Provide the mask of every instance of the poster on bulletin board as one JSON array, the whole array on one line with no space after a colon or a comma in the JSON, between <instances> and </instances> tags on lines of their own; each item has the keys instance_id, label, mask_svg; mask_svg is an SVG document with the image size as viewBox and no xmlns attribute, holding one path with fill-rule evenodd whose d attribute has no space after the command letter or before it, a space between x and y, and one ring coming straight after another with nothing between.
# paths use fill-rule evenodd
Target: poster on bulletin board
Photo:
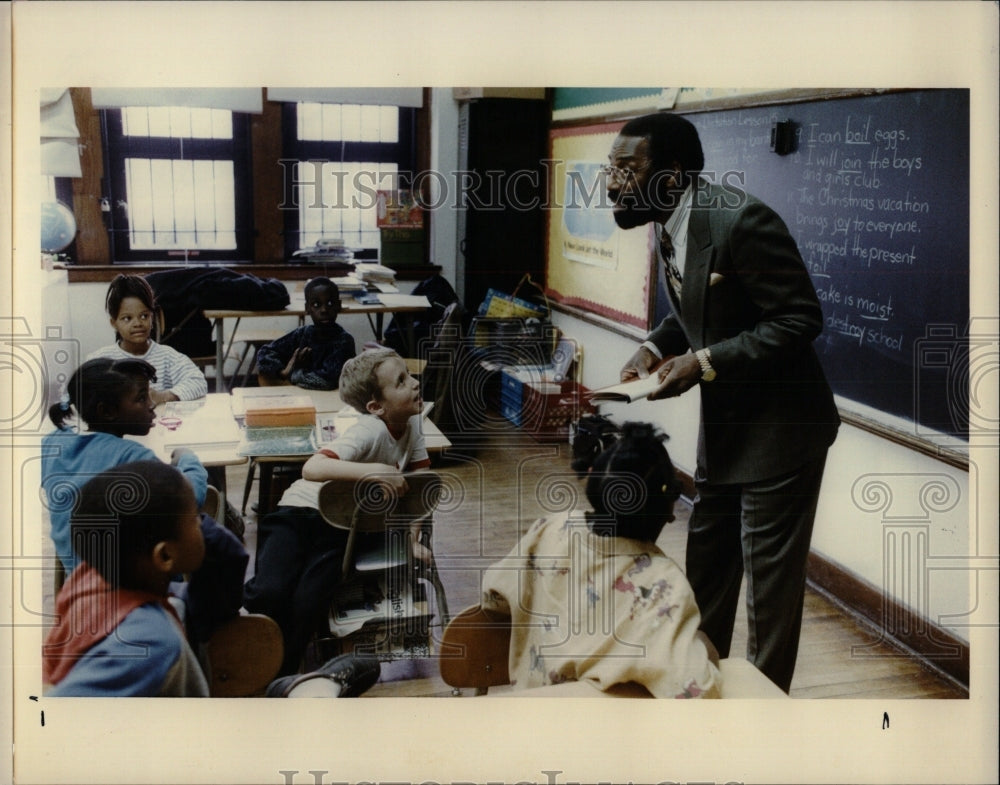
<instances>
[{"instance_id":1,"label":"poster on bulletin board","mask_svg":"<svg viewBox=\"0 0 1000 785\"><path fill-rule=\"evenodd\" d=\"M615 223L600 169L605 163L621 122L553 130L551 134L550 196L552 209L548 211L547 259L547 294L552 299L642 330L647 329L651 300L651 248L648 229L620 230Z\"/></svg>"}]
</instances>

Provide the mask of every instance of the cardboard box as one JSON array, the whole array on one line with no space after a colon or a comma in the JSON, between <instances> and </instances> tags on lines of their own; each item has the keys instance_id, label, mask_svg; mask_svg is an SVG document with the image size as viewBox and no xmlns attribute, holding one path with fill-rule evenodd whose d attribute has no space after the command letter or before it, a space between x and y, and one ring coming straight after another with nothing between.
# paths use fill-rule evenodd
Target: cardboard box
<instances>
[{"instance_id":1,"label":"cardboard box","mask_svg":"<svg viewBox=\"0 0 1000 785\"><path fill-rule=\"evenodd\" d=\"M306 395L277 395L256 397L247 400L244 424L248 427L276 427L315 426L316 418L316 409L311 398Z\"/></svg>"}]
</instances>

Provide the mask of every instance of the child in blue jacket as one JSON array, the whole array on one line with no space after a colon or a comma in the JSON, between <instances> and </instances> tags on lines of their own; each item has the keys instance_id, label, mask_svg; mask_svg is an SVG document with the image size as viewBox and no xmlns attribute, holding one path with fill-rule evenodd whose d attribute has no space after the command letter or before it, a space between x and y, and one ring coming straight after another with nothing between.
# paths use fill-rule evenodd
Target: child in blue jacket
<instances>
[{"instance_id":1,"label":"child in blue jacket","mask_svg":"<svg viewBox=\"0 0 1000 785\"><path fill-rule=\"evenodd\" d=\"M147 447L122 437L129 435L146 436L154 422L154 404L150 391L150 382L156 379L155 369L144 360L97 358L85 362L71 377L61 401L51 407L48 414L57 429L44 436L42 442L42 486L46 495L52 536L58 556L68 576L76 566L77 559L71 546L70 516L81 486L96 474L124 463L140 460L158 460L156 454ZM177 448L172 455L172 462L189 482L199 507L204 501L207 485L207 473L196 455L188 448Z\"/></svg>"}]
</instances>

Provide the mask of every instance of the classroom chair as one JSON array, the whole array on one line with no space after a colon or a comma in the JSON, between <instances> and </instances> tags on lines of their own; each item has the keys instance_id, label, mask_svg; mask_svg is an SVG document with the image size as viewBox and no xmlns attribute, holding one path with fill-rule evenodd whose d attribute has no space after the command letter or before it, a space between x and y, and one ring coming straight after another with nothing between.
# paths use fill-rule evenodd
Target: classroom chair
<instances>
[{"instance_id":1,"label":"classroom chair","mask_svg":"<svg viewBox=\"0 0 1000 785\"><path fill-rule=\"evenodd\" d=\"M509 685L509 653L511 634L511 620L509 616L475 605L463 610L448 623L442 638L439 658L441 678L459 695L462 688L474 689L474 695L487 695L490 687ZM788 696L748 661L740 658L727 658L720 661L721 697L752 699L788 698ZM502 695L510 697L653 697L643 686L633 683L615 685L607 691L601 691L585 681L566 683L531 689L504 691Z\"/></svg>"},{"instance_id":2,"label":"classroom chair","mask_svg":"<svg viewBox=\"0 0 1000 785\"><path fill-rule=\"evenodd\" d=\"M218 628L207 641L203 659L211 697L248 697L262 695L268 685L277 675L283 659L283 640L280 628L275 621L266 616L258 614L238 615Z\"/></svg>"},{"instance_id":3,"label":"classroom chair","mask_svg":"<svg viewBox=\"0 0 1000 785\"><path fill-rule=\"evenodd\" d=\"M328 524L349 532L342 562L341 579L331 607L330 629L323 644L333 641L340 651L372 651L384 660L395 659L391 650L399 641L420 639L429 652L430 626L446 626L449 617L445 593L433 559L427 564L414 560L410 546L409 525L417 520L423 520L422 540L429 549L431 520L444 484L436 472L420 471L405 474L409 492L401 497L389 497L375 481L326 481L320 489L319 511ZM425 583L433 590L435 605L432 613L425 600ZM437 619L436 625L430 624L435 614Z\"/></svg>"}]
</instances>

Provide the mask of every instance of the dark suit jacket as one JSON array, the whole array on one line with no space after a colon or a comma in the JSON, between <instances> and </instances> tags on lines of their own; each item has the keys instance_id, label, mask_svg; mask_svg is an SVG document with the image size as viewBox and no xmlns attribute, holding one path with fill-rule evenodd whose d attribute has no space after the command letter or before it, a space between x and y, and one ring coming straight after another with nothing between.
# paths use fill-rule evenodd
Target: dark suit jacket
<instances>
[{"instance_id":1,"label":"dark suit jacket","mask_svg":"<svg viewBox=\"0 0 1000 785\"><path fill-rule=\"evenodd\" d=\"M709 346L716 380L701 383L702 419L699 437L697 478L721 485L757 481L785 474L822 455L834 440L840 420L831 391L811 343L821 332L823 319L819 301L795 243L781 218L758 199L702 182L693 195L680 304L669 291L674 311L647 337L666 357Z\"/></svg>"}]
</instances>

